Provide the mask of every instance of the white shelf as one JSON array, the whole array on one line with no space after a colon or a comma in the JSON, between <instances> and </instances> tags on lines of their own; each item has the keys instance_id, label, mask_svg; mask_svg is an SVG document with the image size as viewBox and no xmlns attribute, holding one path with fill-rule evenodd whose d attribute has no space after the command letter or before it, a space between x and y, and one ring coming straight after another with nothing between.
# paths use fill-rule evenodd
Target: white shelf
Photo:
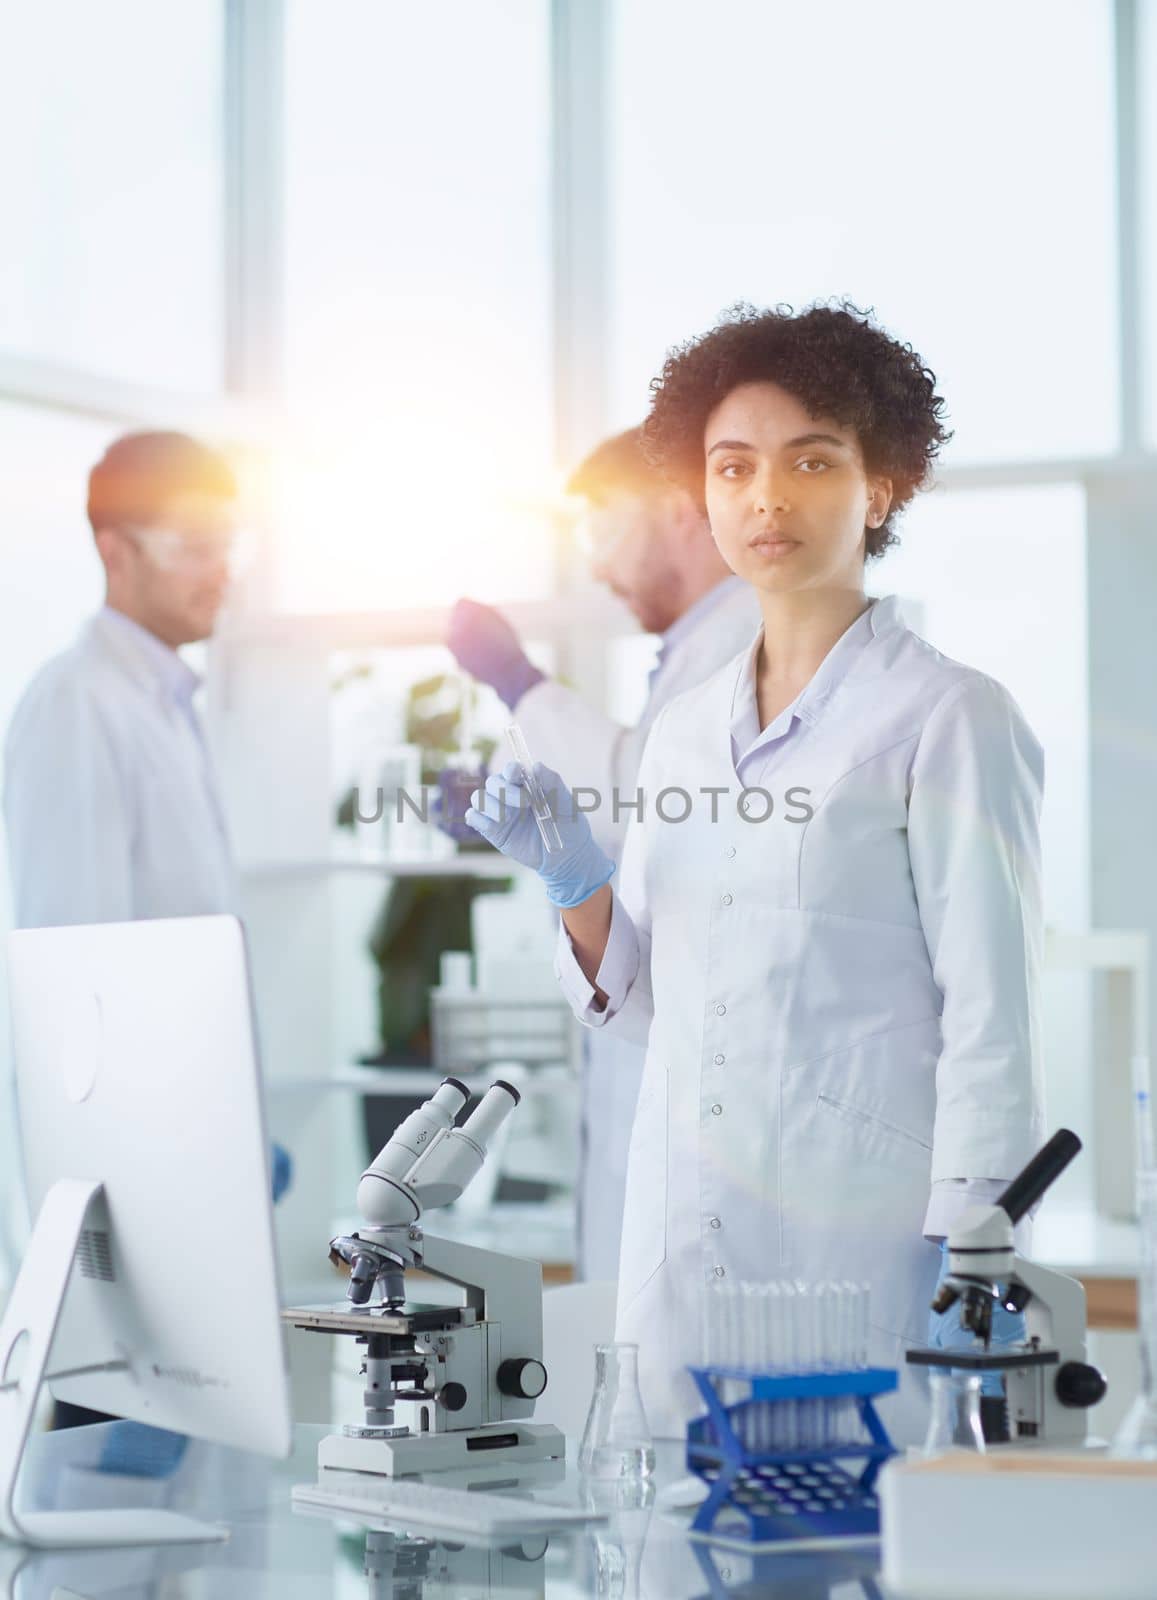
<instances>
[{"instance_id":1,"label":"white shelf","mask_svg":"<svg viewBox=\"0 0 1157 1600\"><path fill-rule=\"evenodd\" d=\"M433 1092L446 1075L456 1076L472 1094L482 1094L491 1085L499 1068L489 1069L482 1075L448 1074L434 1067L367 1067L341 1068L329 1075L313 1077L290 1077L266 1081L265 1092L269 1097L297 1094L322 1094L340 1090L368 1094L408 1096ZM529 1068L529 1076L519 1081L520 1092L533 1094L540 1078L545 1085L555 1084L560 1076L569 1077L569 1068L562 1064Z\"/></svg>"},{"instance_id":2,"label":"white shelf","mask_svg":"<svg viewBox=\"0 0 1157 1600\"><path fill-rule=\"evenodd\" d=\"M306 644L328 649L382 650L445 645L450 615L449 606L360 612L308 613L276 612L253 613L228 619L217 635L218 643L231 647L282 645L297 649ZM583 630L611 637L638 634L638 624L627 609L600 586L578 587L574 592L541 600L502 602L500 611L524 639L557 639Z\"/></svg>"},{"instance_id":3,"label":"white shelf","mask_svg":"<svg viewBox=\"0 0 1157 1600\"><path fill-rule=\"evenodd\" d=\"M1138 1224L1133 1221L1105 1217L1088 1210L1052 1212L1046 1204L1032 1225L1032 1259L1080 1278L1132 1278L1138 1275L1140 1257L1140 1237Z\"/></svg>"},{"instance_id":4,"label":"white shelf","mask_svg":"<svg viewBox=\"0 0 1157 1600\"><path fill-rule=\"evenodd\" d=\"M352 873L394 877L438 877L507 878L525 870L496 851L485 853L465 853L427 860L360 854L248 863L240 866L241 877L251 880L264 881L340 873Z\"/></svg>"},{"instance_id":5,"label":"white shelf","mask_svg":"<svg viewBox=\"0 0 1157 1600\"><path fill-rule=\"evenodd\" d=\"M501 1201L494 1204L484 1216L441 1208L425 1213L422 1220L423 1229L433 1236L550 1264L571 1264L574 1257L574 1209L571 1201L515 1202ZM336 1220L336 1234L350 1233L363 1225L355 1215L348 1214Z\"/></svg>"}]
</instances>

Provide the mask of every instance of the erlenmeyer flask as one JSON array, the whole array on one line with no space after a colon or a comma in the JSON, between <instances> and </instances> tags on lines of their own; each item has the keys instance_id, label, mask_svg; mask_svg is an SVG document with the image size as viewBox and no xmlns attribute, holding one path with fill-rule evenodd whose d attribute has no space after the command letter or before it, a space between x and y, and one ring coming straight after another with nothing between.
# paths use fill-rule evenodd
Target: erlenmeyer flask
<instances>
[{"instance_id":1,"label":"erlenmeyer flask","mask_svg":"<svg viewBox=\"0 0 1157 1600\"><path fill-rule=\"evenodd\" d=\"M962 1371L934 1369L928 1373L931 1398L931 1416L923 1450L924 1455L935 1455L951 1449L965 1449L982 1452L986 1449L980 1410L981 1380L979 1375Z\"/></svg>"},{"instance_id":2,"label":"erlenmeyer flask","mask_svg":"<svg viewBox=\"0 0 1157 1600\"><path fill-rule=\"evenodd\" d=\"M594 1478L622 1480L647 1477L654 1471L655 1458L652 1438L645 1416L638 1384L638 1345L612 1343L596 1345L596 1383L579 1453L579 1470Z\"/></svg>"}]
</instances>

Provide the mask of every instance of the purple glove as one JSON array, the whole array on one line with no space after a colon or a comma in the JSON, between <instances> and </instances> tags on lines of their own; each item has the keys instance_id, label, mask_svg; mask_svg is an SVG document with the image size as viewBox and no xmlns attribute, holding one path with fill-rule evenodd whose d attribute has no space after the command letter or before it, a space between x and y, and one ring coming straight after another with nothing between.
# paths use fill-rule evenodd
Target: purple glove
<instances>
[{"instance_id":1,"label":"purple glove","mask_svg":"<svg viewBox=\"0 0 1157 1600\"><path fill-rule=\"evenodd\" d=\"M527 657L515 630L496 609L468 599L460 599L451 612L446 642L458 665L477 679L493 687L512 712L525 693L546 677Z\"/></svg>"}]
</instances>

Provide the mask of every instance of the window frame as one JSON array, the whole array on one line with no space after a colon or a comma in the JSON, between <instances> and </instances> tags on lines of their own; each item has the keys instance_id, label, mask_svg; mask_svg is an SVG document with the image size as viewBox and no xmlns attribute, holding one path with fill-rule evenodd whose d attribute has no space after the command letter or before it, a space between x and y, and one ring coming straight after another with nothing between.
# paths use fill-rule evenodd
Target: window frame
<instances>
[{"instance_id":1,"label":"window frame","mask_svg":"<svg viewBox=\"0 0 1157 1600\"><path fill-rule=\"evenodd\" d=\"M129 383L0 350L0 393L4 398L142 426L159 420L273 452L277 446L276 414L281 384L282 214L285 0L225 0L225 300L225 392L219 400ZM611 0L551 0L554 437L558 461L573 460L608 428L608 137L606 121ZM1157 26L1157 14L1142 18L1142 7L1156 0L1114 0L1115 158L1119 300L1117 332L1121 444L1109 457L947 466L937 477L946 489L1077 481L1091 493L1121 479L1157 491L1157 451L1146 446L1144 417L1148 394L1157 390L1157 374L1144 371L1144 342L1134 336L1146 317L1143 252L1141 28ZM558 530L555 592L579 593L572 622L555 600L519 605L518 612L536 617L537 636L556 638L564 671L597 689L601 676L590 618L601 617L611 632L624 628L620 609L603 605L571 554ZM336 647L366 634L366 618L355 615L301 620L332 635ZM247 621L269 623L260 573L273 556L269 541L246 599ZM425 611L420 632L440 635L440 613ZM1150 219L1149 237L1157 237L1157 219ZM412 640L414 617L403 631Z\"/></svg>"}]
</instances>

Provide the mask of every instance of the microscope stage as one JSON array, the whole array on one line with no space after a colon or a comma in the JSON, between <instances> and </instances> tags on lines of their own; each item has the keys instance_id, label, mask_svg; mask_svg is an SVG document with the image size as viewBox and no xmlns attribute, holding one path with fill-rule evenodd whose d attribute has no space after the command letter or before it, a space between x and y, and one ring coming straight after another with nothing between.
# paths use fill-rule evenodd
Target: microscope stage
<instances>
[{"instance_id":1,"label":"microscope stage","mask_svg":"<svg viewBox=\"0 0 1157 1600\"><path fill-rule=\"evenodd\" d=\"M478 1315L470 1308L459 1306L411 1306L396 1311L379 1305L357 1309L344 1302L334 1305L324 1304L282 1309L282 1320L295 1327L312 1330L362 1335L381 1334L403 1336L459 1325L474 1324Z\"/></svg>"},{"instance_id":2,"label":"microscope stage","mask_svg":"<svg viewBox=\"0 0 1157 1600\"><path fill-rule=\"evenodd\" d=\"M1045 1348L1035 1350L975 1352L971 1351L916 1348L905 1352L905 1361L910 1365L957 1369L973 1372L1000 1371L1059 1364L1060 1358L1057 1349Z\"/></svg>"}]
</instances>

